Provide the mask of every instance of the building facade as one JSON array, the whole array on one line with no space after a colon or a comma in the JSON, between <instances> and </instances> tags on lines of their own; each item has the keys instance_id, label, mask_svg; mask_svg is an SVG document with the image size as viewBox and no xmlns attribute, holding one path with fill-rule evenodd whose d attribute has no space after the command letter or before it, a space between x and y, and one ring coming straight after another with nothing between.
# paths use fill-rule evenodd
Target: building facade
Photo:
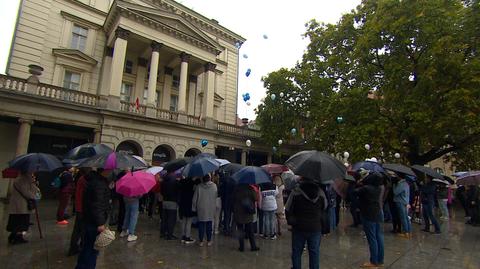
<instances>
[{"instance_id":1,"label":"building facade","mask_svg":"<svg viewBox=\"0 0 480 269\"><path fill-rule=\"evenodd\" d=\"M73 147L86 142L103 143L119 151L126 151L142 157L154 165L176 158L210 151L233 162L263 164L271 160L270 149L258 142L259 132L236 124L239 48L245 39L222 26L216 21L205 17L173 0L22 0L7 68L7 75L0 75L0 169L5 168L7 160L28 152L48 152L60 157ZM0 180L0 197L7 195L7 180ZM244 144L247 138L253 141L251 149ZM200 142L203 138L210 142L204 148Z\"/></svg>"}]
</instances>

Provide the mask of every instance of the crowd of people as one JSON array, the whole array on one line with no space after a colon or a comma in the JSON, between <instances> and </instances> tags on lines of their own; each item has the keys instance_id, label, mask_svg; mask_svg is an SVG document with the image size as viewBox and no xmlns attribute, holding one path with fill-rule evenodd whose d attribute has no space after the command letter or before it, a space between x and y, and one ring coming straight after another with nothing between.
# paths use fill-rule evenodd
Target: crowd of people
<instances>
[{"instance_id":1,"label":"crowd of people","mask_svg":"<svg viewBox=\"0 0 480 269\"><path fill-rule=\"evenodd\" d=\"M320 246L321 237L334 231L339 223L339 209L347 204L352 216L352 227L362 226L369 246L370 260L360 266L366 268L378 268L384 265L383 222L390 222L392 226L391 232L405 239L412 239L412 221L417 221L423 216L423 232L442 233L439 221L434 215L434 208L438 207L441 213L441 222L450 219L449 207L455 197L464 208L468 224L480 226L480 192L478 186L459 187L455 192L445 184L438 184L428 175L414 181L406 175L398 172L380 173L361 169L352 173L354 180L349 180L346 193L341 194L331 185L321 185L314 179L296 176L294 187L287 187L280 174L273 174L271 182L259 184L236 184L229 173L216 171L201 177L185 178L174 171L155 174L157 183L151 191L142 196L125 197L115 191L115 182L129 171L118 172L113 170L81 168L64 170L53 183L57 189L59 202L56 217L57 225L68 225L66 209L73 196L72 207L76 216L68 255L79 254L77 268L95 268L98 252L94 246L97 235L109 226L115 226L120 237L126 237L129 242L140 240L135 232L139 212L145 212L150 217L158 213L160 217L160 236L166 240L178 240L183 244L193 244L198 240L198 246L211 246L215 236L221 233L227 236L238 235L238 251L245 251L245 238L250 242L250 251L259 251L255 234L271 241L282 235L282 226L285 219L292 234L292 268L301 269L301 258L306 243L309 256L309 268L319 268ZM14 244L27 242L23 236L29 227L31 210L29 200L36 199L39 192L34 173L24 173L14 181L10 204L10 213L7 230L11 232L7 242ZM198 239L192 238L192 226L198 227ZM178 222L176 217L180 218L180 234L176 234Z\"/></svg>"}]
</instances>

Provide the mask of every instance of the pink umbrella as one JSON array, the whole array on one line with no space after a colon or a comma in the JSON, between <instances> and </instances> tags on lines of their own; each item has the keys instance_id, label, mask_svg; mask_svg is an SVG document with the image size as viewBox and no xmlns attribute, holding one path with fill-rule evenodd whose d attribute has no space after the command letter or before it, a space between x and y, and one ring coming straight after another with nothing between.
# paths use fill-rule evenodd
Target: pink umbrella
<instances>
[{"instance_id":1,"label":"pink umbrella","mask_svg":"<svg viewBox=\"0 0 480 269\"><path fill-rule=\"evenodd\" d=\"M149 192L156 184L155 176L151 174L144 171L138 171L134 172L129 172L118 181L116 185L116 192L128 197L139 196Z\"/></svg>"}]
</instances>

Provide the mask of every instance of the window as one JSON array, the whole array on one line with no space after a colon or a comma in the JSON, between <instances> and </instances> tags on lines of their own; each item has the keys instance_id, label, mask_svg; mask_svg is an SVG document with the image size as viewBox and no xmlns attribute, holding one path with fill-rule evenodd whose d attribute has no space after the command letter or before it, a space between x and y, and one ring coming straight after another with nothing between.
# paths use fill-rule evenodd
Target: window
<instances>
[{"instance_id":1,"label":"window","mask_svg":"<svg viewBox=\"0 0 480 269\"><path fill-rule=\"evenodd\" d=\"M121 101L130 102L131 98L132 88L133 90L133 86L132 84L123 82L122 84L120 96Z\"/></svg>"},{"instance_id":2,"label":"window","mask_svg":"<svg viewBox=\"0 0 480 269\"><path fill-rule=\"evenodd\" d=\"M63 85L63 87L72 90L79 90L80 88L80 83L81 75L82 74L69 71L65 71Z\"/></svg>"},{"instance_id":3,"label":"window","mask_svg":"<svg viewBox=\"0 0 480 269\"><path fill-rule=\"evenodd\" d=\"M179 86L179 77L174 75L172 78L172 85L174 88L178 88Z\"/></svg>"},{"instance_id":4,"label":"window","mask_svg":"<svg viewBox=\"0 0 480 269\"><path fill-rule=\"evenodd\" d=\"M72 32L71 48L73 49L77 49L81 51L85 51L87 38L88 34L88 29L74 24Z\"/></svg>"},{"instance_id":5,"label":"window","mask_svg":"<svg viewBox=\"0 0 480 269\"><path fill-rule=\"evenodd\" d=\"M133 72L133 62L129 60L126 60L125 62L125 66L124 71L125 73L132 74Z\"/></svg>"},{"instance_id":6,"label":"window","mask_svg":"<svg viewBox=\"0 0 480 269\"><path fill-rule=\"evenodd\" d=\"M178 108L178 96L176 95L171 95L170 106L170 111L172 111L177 112Z\"/></svg>"}]
</instances>

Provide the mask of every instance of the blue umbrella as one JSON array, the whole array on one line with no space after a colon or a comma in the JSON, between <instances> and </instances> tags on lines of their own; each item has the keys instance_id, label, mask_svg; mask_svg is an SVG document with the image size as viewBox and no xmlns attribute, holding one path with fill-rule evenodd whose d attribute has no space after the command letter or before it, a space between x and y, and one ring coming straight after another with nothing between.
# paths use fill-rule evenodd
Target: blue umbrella
<instances>
[{"instance_id":1,"label":"blue umbrella","mask_svg":"<svg viewBox=\"0 0 480 269\"><path fill-rule=\"evenodd\" d=\"M45 171L50 172L59 168L63 167L62 163L54 156L50 154L40 153L31 153L19 156L12 160L8 163L10 168L13 168L20 171L25 173L28 172L34 172Z\"/></svg>"},{"instance_id":2,"label":"blue umbrella","mask_svg":"<svg viewBox=\"0 0 480 269\"><path fill-rule=\"evenodd\" d=\"M259 184L272 182L270 174L262 168L253 166L248 166L243 168L231 176L238 184Z\"/></svg>"},{"instance_id":3,"label":"blue umbrella","mask_svg":"<svg viewBox=\"0 0 480 269\"><path fill-rule=\"evenodd\" d=\"M361 170L359 169L361 168L372 172L376 172L385 173L385 171L381 164L377 163L378 162L366 161L356 162L352 167L352 170L355 171Z\"/></svg>"},{"instance_id":4,"label":"blue umbrella","mask_svg":"<svg viewBox=\"0 0 480 269\"><path fill-rule=\"evenodd\" d=\"M220 165L221 164L214 159L208 158L200 158L195 160L194 160L185 166L185 167L182 174L184 177L202 177L208 174L209 173L219 169Z\"/></svg>"}]
</instances>

